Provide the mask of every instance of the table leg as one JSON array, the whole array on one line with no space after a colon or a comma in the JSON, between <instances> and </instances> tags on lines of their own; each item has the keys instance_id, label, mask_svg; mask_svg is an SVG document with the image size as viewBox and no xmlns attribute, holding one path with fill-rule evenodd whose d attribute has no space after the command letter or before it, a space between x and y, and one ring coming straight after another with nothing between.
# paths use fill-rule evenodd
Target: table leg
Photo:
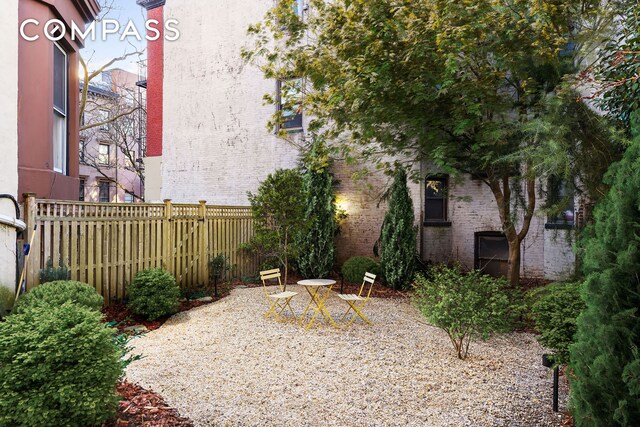
<instances>
[{"instance_id":1,"label":"table leg","mask_svg":"<svg viewBox=\"0 0 640 427\"><path fill-rule=\"evenodd\" d=\"M319 302L318 307L319 309L322 313L326 320L330 321L333 325L333 326L337 328L336 324L330 315L324 304L330 293L332 288L332 285L330 285L326 292L324 296Z\"/></svg>"},{"instance_id":2,"label":"table leg","mask_svg":"<svg viewBox=\"0 0 640 427\"><path fill-rule=\"evenodd\" d=\"M312 303L315 303L318 290L316 287L312 293L311 289L309 287L305 286L305 290L307 291L311 298L309 302L301 316L300 320L302 322Z\"/></svg>"}]
</instances>

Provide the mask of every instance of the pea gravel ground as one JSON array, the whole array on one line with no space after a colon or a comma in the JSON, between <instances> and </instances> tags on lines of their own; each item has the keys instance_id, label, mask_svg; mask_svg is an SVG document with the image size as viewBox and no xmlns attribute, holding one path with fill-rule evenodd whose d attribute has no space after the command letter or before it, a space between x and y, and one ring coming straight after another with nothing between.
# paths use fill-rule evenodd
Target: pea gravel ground
<instances>
[{"instance_id":1,"label":"pea gravel ground","mask_svg":"<svg viewBox=\"0 0 640 427\"><path fill-rule=\"evenodd\" d=\"M502 335L485 342L472 343L468 360L458 360L444 332L427 324L407 299L372 299L365 310L374 324L367 325L359 321L348 328L335 329L320 319L307 331L291 320L263 319L266 304L262 288L234 289L230 296L218 302L175 315L160 328L134 340L135 351L146 357L129 366L127 379L160 393L168 403L200 426L561 426L561 417L551 411L552 380L547 369L541 366L542 349L532 335L524 333ZM309 299L306 290L290 285L288 290L299 291L292 304L297 314L301 314ZM327 300L328 310L337 320L347 306L333 293ZM566 385L562 385L561 396L566 396Z\"/></svg>"}]
</instances>

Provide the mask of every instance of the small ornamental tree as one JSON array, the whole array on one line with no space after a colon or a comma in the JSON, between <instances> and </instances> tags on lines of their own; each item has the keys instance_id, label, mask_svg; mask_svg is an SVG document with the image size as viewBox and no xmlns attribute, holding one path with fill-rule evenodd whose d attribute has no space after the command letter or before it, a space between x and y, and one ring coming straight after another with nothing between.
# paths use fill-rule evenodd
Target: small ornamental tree
<instances>
[{"instance_id":1,"label":"small ornamental tree","mask_svg":"<svg viewBox=\"0 0 640 427\"><path fill-rule=\"evenodd\" d=\"M413 204L407 188L407 177L404 169L400 168L396 173L392 187L387 211L384 219L381 236L380 263L384 277L388 285L395 289L401 289L409 286L413 278L416 248L416 232L414 226L414 219Z\"/></svg>"},{"instance_id":2,"label":"small ornamental tree","mask_svg":"<svg viewBox=\"0 0 640 427\"><path fill-rule=\"evenodd\" d=\"M302 176L298 170L290 169L279 169L264 180L260 185L256 194L249 192L248 196L255 224L255 233L250 246L264 258L266 262L275 261L284 268L283 283L286 290L289 265L290 260L295 259L299 253L295 240L295 236L301 233L304 228L304 209L302 185Z\"/></svg>"},{"instance_id":3,"label":"small ornamental tree","mask_svg":"<svg viewBox=\"0 0 640 427\"><path fill-rule=\"evenodd\" d=\"M621 161L611 167L607 180L611 187L607 195L595 209L595 222L586 232L583 267L586 277L582 290L582 295L587 307L579 317L575 344L570 347L570 363L573 368L571 401L577 426L627 426L636 425L640 419L640 278L638 274L640 268L640 135L636 134L635 139L626 151Z\"/></svg>"},{"instance_id":4,"label":"small ornamental tree","mask_svg":"<svg viewBox=\"0 0 640 427\"><path fill-rule=\"evenodd\" d=\"M320 140L315 140L305 161L306 170L303 176L303 192L306 197L305 200L304 221L307 227L299 236L298 241L300 252L298 259L298 268L303 277L312 278L326 277L331 270L335 260L335 245L334 240L336 228L336 215L335 198L332 185L332 178L329 172L330 159L324 143Z\"/></svg>"}]
</instances>

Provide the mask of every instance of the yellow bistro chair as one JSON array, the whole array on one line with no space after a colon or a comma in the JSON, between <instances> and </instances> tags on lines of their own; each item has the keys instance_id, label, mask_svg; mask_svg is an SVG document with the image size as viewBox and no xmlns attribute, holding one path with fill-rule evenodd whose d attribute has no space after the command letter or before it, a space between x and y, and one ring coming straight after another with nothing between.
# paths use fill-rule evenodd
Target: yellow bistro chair
<instances>
[{"instance_id":1,"label":"yellow bistro chair","mask_svg":"<svg viewBox=\"0 0 640 427\"><path fill-rule=\"evenodd\" d=\"M368 301L369 300L373 285L375 281L376 275L366 272L364 276L363 281L358 294L338 294L338 297L346 302L350 306L342 317L343 321L352 309L355 313L347 325L351 325L358 316L364 321L369 324L371 324L370 320L363 314L362 310ZM368 289L365 296L364 291L367 284L368 284Z\"/></svg>"},{"instance_id":2,"label":"yellow bistro chair","mask_svg":"<svg viewBox=\"0 0 640 427\"><path fill-rule=\"evenodd\" d=\"M262 281L265 294L270 307L266 313L265 318L270 316L271 314L275 314L276 318L280 318L280 314L288 307L295 320L296 318L294 311L290 305L291 300L298 292L284 291L283 288L280 277L281 277L280 268L270 270L260 271L260 276ZM276 279L277 279L280 291L280 292L270 294L268 291L266 281Z\"/></svg>"}]
</instances>

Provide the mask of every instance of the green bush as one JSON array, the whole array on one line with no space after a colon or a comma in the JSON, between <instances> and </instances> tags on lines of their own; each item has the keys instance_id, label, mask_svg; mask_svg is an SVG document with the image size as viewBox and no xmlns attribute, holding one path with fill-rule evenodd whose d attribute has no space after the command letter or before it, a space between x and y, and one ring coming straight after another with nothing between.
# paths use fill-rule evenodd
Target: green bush
<instances>
[{"instance_id":1,"label":"green bush","mask_svg":"<svg viewBox=\"0 0 640 427\"><path fill-rule=\"evenodd\" d=\"M174 277L162 269L148 269L138 273L131 284L127 288L128 306L135 313L146 317L150 320L155 320L164 316L174 314L177 310L179 305L180 289L177 285Z\"/></svg>"},{"instance_id":2,"label":"green bush","mask_svg":"<svg viewBox=\"0 0 640 427\"><path fill-rule=\"evenodd\" d=\"M101 322L101 313L70 302L66 302L58 306L40 307L17 314L10 315L5 322L0 323L0 426L75 426L100 425L114 414L118 400L116 384L122 373L121 352L113 341L114 330Z\"/></svg>"},{"instance_id":3,"label":"green bush","mask_svg":"<svg viewBox=\"0 0 640 427\"><path fill-rule=\"evenodd\" d=\"M437 265L430 270L430 275L426 277L417 273L414 285L414 302L430 323L444 330L449 337L460 360L467 357L470 341L479 338L486 340L491 333L509 330L519 313L519 308L513 306L506 288L507 284L506 280L493 278L478 271L472 271L466 274L462 272L460 266L448 267L444 265Z\"/></svg>"},{"instance_id":4,"label":"green bush","mask_svg":"<svg viewBox=\"0 0 640 427\"><path fill-rule=\"evenodd\" d=\"M364 277L365 272L369 272L373 274L380 275L381 271L380 264L371 258L362 256L356 256L348 259L343 265L341 271L346 281L353 283L361 283Z\"/></svg>"},{"instance_id":5,"label":"green bush","mask_svg":"<svg viewBox=\"0 0 640 427\"><path fill-rule=\"evenodd\" d=\"M336 250L335 246L336 220L336 211L333 179L329 171L331 162L328 149L322 138L312 135L313 142L309 152L305 157L304 163L306 170L303 176L304 210L304 222L308 227L295 237L299 248L299 255L297 259L297 269L304 278L316 278L327 277L334 265Z\"/></svg>"},{"instance_id":6,"label":"green bush","mask_svg":"<svg viewBox=\"0 0 640 427\"><path fill-rule=\"evenodd\" d=\"M8 315L9 311L13 306L15 296L13 291L7 287L0 284L0 319L1 319Z\"/></svg>"},{"instance_id":7,"label":"green bush","mask_svg":"<svg viewBox=\"0 0 640 427\"><path fill-rule=\"evenodd\" d=\"M539 290L532 291L538 296L531 308L532 316L537 329L540 333L538 340L541 344L554 350L553 362L559 364L565 364L569 362L569 347L573 342L573 338L577 329L577 317L584 310L585 305L579 294L580 283L553 283Z\"/></svg>"},{"instance_id":8,"label":"green bush","mask_svg":"<svg viewBox=\"0 0 640 427\"><path fill-rule=\"evenodd\" d=\"M46 263L46 267L40 271L40 284L56 281L65 280L70 280L70 272L61 259L59 263L59 267L53 267L53 262L51 258L49 258Z\"/></svg>"},{"instance_id":9,"label":"green bush","mask_svg":"<svg viewBox=\"0 0 640 427\"><path fill-rule=\"evenodd\" d=\"M390 193L390 197L381 232L380 243L380 263L387 285L394 289L405 289L410 287L415 272L416 231L414 225L414 215L413 204L407 186L407 176L404 168L399 168L396 173Z\"/></svg>"},{"instance_id":10,"label":"green bush","mask_svg":"<svg viewBox=\"0 0 640 427\"><path fill-rule=\"evenodd\" d=\"M15 308L16 313L24 312L25 310L37 307L58 306L68 301L78 304L87 308L99 311L103 306L103 297L96 292L94 288L85 283L74 281L56 281L43 284L31 290L23 295L19 298Z\"/></svg>"}]
</instances>

